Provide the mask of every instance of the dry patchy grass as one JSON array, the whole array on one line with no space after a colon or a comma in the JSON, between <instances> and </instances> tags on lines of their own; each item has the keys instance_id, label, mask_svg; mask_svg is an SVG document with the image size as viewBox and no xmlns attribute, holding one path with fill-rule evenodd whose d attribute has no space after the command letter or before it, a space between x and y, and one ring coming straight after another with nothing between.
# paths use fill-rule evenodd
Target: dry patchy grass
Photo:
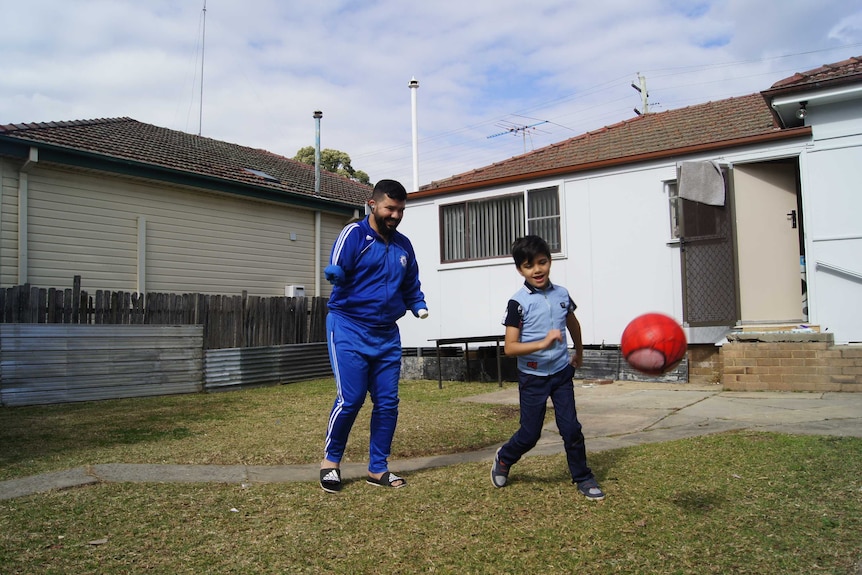
<instances>
[{"instance_id":1,"label":"dry patchy grass","mask_svg":"<svg viewBox=\"0 0 862 575\"><path fill-rule=\"evenodd\" d=\"M860 439L798 437L744 432L718 435L597 453L590 460L610 497L601 503L587 502L569 482L564 456L529 457L514 467L510 486L495 490L488 479L488 464L466 464L411 473L409 488L387 491L349 480L339 495L326 495L313 483L254 485L192 485L106 484L0 502L0 562L5 573L374 573L502 573L751 574L820 573L850 575L860 557L862 525Z\"/></svg>"},{"instance_id":2,"label":"dry patchy grass","mask_svg":"<svg viewBox=\"0 0 862 575\"><path fill-rule=\"evenodd\" d=\"M413 472L407 489L382 490L351 479L339 495L324 494L315 483L251 485L191 484L101 484L0 502L0 573L246 573L469 573L782 574L789 573L859 575L862 556L862 443L860 439L737 432L590 454L590 462L609 498L599 503L586 501L570 483L564 456L528 457L513 467L510 485L501 490L491 487L488 461ZM3 478L97 463L157 463L280 464L317 462L333 391L331 380L237 392L0 410L0 468ZM452 384L439 391L436 382L406 382L402 387L401 417L392 456L397 458L463 451L504 441L517 427L516 408L452 401L456 398L497 389L486 384ZM348 458L366 460L367 408L352 434Z\"/></svg>"}]
</instances>

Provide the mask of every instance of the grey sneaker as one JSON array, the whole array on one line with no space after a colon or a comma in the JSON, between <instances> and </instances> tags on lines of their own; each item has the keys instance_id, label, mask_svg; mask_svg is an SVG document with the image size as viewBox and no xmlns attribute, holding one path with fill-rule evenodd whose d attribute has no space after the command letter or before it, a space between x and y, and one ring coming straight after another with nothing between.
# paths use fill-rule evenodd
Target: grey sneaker
<instances>
[{"instance_id":1,"label":"grey sneaker","mask_svg":"<svg viewBox=\"0 0 862 575\"><path fill-rule=\"evenodd\" d=\"M577 486L578 490L588 499L594 501L600 501L604 499L605 495L594 478L578 483Z\"/></svg>"},{"instance_id":2,"label":"grey sneaker","mask_svg":"<svg viewBox=\"0 0 862 575\"><path fill-rule=\"evenodd\" d=\"M491 479L494 486L498 488L504 487L507 483L509 471L509 465L504 463L500 458L498 449L494 461L491 471Z\"/></svg>"}]
</instances>

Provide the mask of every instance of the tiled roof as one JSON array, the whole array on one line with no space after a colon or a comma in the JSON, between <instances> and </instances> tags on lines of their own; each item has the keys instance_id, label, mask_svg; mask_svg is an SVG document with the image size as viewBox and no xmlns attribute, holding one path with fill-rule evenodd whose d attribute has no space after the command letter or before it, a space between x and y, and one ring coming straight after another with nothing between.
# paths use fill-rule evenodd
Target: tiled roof
<instances>
[{"instance_id":1,"label":"tiled roof","mask_svg":"<svg viewBox=\"0 0 862 575\"><path fill-rule=\"evenodd\" d=\"M636 161L665 154L690 152L706 146L723 146L780 133L773 115L761 93L640 116L591 132L497 163L423 186L417 194L448 188L475 187L510 178L528 179L550 174L556 171L576 171L600 166L609 162L623 163Z\"/></svg>"},{"instance_id":2,"label":"tiled roof","mask_svg":"<svg viewBox=\"0 0 862 575\"><path fill-rule=\"evenodd\" d=\"M774 95L857 82L862 78L862 57L852 57L846 60L797 74L775 83L770 89L760 93L640 116L591 132L497 163L422 186L414 195L424 195L494 185L501 182L532 179L566 172L570 173L593 168L734 145L753 140L801 136L807 134L807 128L781 129L768 102Z\"/></svg>"},{"instance_id":3,"label":"tiled roof","mask_svg":"<svg viewBox=\"0 0 862 575\"><path fill-rule=\"evenodd\" d=\"M294 194L314 197L315 167L264 150L251 148L142 123L130 118L117 118L10 125L0 125L0 138L45 145L187 173ZM322 170L319 197L358 206L364 204L370 196L370 187ZM253 173L249 169L272 176L275 180Z\"/></svg>"},{"instance_id":4,"label":"tiled roof","mask_svg":"<svg viewBox=\"0 0 862 575\"><path fill-rule=\"evenodd\" d=\"M831 85L853 79L858 81L858 77L862 75L862 57L852 57L843 61L831 64L827 64L805 72L801 72L772 84L771 90L805 87Z\"/></svg>"}]
</instances>

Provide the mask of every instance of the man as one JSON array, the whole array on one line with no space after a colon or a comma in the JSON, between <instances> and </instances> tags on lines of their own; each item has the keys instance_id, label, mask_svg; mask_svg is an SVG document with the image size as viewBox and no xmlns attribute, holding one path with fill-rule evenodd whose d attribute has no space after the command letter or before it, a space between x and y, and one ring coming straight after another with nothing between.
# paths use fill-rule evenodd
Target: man
<instances>
[{"instance_id":1,"label":"man","mask_svg":"<svg viewBox=\"0 0 862 575\"><path fill-rule=\"evenodd\" d=\"M398 385L401 363L401 341L396 321L409 310L417 317L427 317L428 311L420 285L418 267L411 242L396 229L404 214L407 194L403 185L393 180L382 180L375 185L369 205L372 212L363 220L350 224L343 229L333 246L329 265L324 274L333 287L327 318L327 341L332 368L336 381L337 395L330 414L320 475L320 485L327 493L339 492L342 486L339 467L350 431L367 393L373 402L367 483L396 489L405 486L407 481L388 471L388 459L398 416Z\"/></svg>"}]
</instances>

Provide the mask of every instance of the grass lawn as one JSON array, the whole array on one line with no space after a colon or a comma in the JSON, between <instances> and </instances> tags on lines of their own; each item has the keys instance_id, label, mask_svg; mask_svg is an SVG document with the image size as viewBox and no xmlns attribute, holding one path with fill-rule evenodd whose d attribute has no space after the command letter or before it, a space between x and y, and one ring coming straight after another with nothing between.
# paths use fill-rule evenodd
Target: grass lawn
<instances>
[{"instance_id":1,"label":"grass lawn","mask_svg":"<svg viewBox=\"0 0 862 575\"><path fill-rule=\"evenodd\" d=\"M494 490L489 479L489 462L411 472L407 489L387 490L348 480L341 494L327 495L314 483L253 485L185 484L101 484L0 502L0 573L486 573L775 574L820 573L858 575L862 566L862 443L861 439L737 432L589 454L591 464L609 497L601 503L586 501L569 482L564 456L528 457L514 467L510 486ZM36 407L0 409L0 479L99 463L146 463L269 464L314 463L320 460L324 427L334 392L330 380L233 392ZM494 390L487 384L457 383L438 391L436 381L403 382L401 413L392 459L469 450L505 441L518 425L514 407L452 401L458 397ZM368 405L354 428L347 458L363 462L367 448Z\"/></svg>"}]
</instances>

